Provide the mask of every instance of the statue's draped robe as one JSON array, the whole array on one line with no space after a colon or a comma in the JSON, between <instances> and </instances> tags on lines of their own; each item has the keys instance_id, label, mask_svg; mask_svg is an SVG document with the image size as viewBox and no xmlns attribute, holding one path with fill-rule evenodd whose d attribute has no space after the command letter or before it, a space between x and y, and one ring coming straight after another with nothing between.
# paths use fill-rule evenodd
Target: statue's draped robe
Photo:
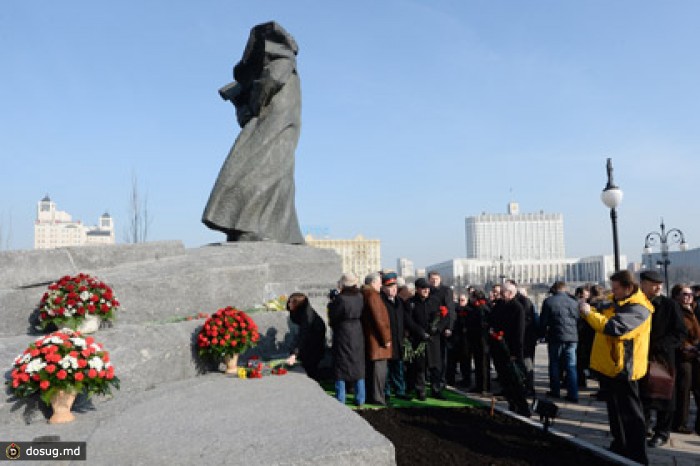
<instances>
[{"instance_id":1,"label":"statue's draped robe","mask_svg":"<svg viewBox=\"0 0 700 466\"><path fill-rule=\"evenodd\" d=\"M304 244L295 210L294 155L300 133L301 115L300 81L296 71L296 42L276 22L253 27L243 58L234 69L234 77L238 83L240 92L233 100L242 129L221 169L204 212L202 220L208 227L227 233L230 241L242 233L248 239L267 240L295 244ZM267 27L268 31L263 38L257 28Z\"/></svg>"}]
</instances>

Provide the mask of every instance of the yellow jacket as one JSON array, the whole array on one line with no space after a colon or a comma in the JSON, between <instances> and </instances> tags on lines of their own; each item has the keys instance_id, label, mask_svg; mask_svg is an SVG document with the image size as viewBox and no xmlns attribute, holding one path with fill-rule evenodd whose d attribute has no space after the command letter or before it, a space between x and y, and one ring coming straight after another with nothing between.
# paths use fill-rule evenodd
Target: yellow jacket
<instances>
[{"instance_id":1,"label":"yellow jacket","mask_svg":"<svg viewBox=\"0 0 700 466\"><path fill-rule=\"evenodd\" d=\"M590 359L590 368L604 375L612 378L623 377L628 380L638 380L646 374L648 362L648 353L651 325L651 318L654 308L642 291L638 289L630 297L618 302L613 301L612 305L600 312L589 312L585 319L596 332Z\"/></svg>"}]
</instances>

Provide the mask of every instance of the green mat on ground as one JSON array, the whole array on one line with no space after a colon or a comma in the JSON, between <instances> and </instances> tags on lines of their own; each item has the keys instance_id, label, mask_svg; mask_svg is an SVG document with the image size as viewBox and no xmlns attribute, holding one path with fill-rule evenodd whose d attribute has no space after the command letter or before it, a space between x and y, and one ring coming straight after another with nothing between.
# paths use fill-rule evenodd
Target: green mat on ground
<instances>
[{"instance_id":1,"label":"green mat on ground","mask_svg":"<svg viewBox=\"0 0 700 466\"><path fill-rule=\"evenodd\" d=\"M416 398L409 400L404 400L392 396L390 402L390 407L395 408L408 408L431 407L449 408L464 407L473 407L482 405L477 401L473 400L463 395L453 392L446 388L442 393L446 399L442 400L436 399L428 396L425 401L421 401ZM354 394L347 392L345 405L353 409L381 409L386 407L384 406L368 403L360 407L356 406ZM331 381L325 381L320 384L329 396L335 397L335 392L334 383Z\"/></svg>"}]
</instances>

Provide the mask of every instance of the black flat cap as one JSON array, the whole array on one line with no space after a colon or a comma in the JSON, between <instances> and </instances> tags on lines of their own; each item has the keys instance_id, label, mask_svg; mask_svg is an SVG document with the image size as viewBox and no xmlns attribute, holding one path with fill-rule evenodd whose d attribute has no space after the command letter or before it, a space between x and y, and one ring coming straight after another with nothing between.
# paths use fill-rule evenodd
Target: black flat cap
<instances>
[{"instance_id":1,"label":"black flat cap","mask_svg":"<svg viewBox=\"0 0 700 466\"><path fill-rule=\"evenodd\" d=\"M640 280L644 280L653 282L658 283L663 283L664 281L662 275L658 272L654 270L647 270L649 271L644 271L640 273Z\"/></svg>"},{"instance_id":2,"label":"black flat cap","mask_svg":"<svg viewBox=\"0 0 700 466\"><path fill-rule=\"evenodd\" d=\"M426 288L430 288L430 284L428 282L425 278L417 278L419 279L415 280L415 288L417 289Z\"/></svg>"}]
</instances>

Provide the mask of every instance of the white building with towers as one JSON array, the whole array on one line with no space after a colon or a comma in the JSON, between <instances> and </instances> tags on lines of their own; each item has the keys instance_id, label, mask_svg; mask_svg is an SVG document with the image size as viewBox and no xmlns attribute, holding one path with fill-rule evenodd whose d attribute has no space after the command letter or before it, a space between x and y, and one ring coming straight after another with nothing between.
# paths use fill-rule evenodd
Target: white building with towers
<instances>
[{"instance_id":1,"label":"white building with towers","mask_svg":"<svg viewBox=\"0 0 700 466\"><path fill-rule=\"evenodd\" d=\"M34 228L34 249L52 249L60 247L75 246L94 244L115 244L114 223L112 218L107 212L99 217L97 226L84 226L80 220L73 221L71 215L66 212L58 210L55 203L46 195L37 205L37 216Z\"/></svg>"}]
</instances>

